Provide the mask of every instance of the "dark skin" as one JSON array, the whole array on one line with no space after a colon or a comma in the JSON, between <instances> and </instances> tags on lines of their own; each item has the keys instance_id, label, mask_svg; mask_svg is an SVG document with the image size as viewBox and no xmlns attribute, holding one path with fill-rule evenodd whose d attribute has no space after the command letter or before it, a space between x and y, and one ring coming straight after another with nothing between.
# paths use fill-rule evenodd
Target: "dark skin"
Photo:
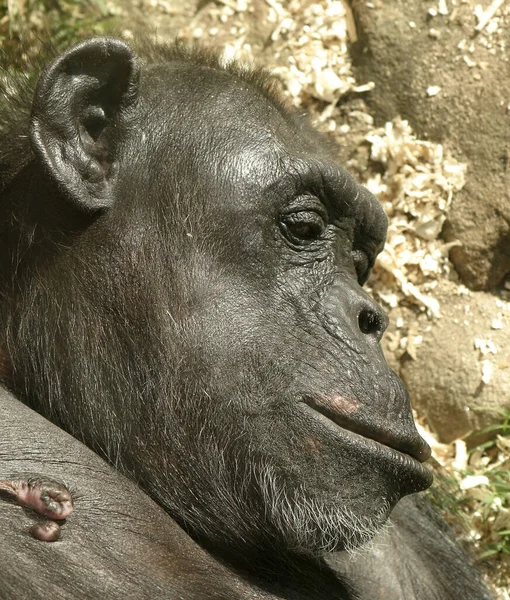
<instances>
[{"instance_id":1,"label":"dark skin","mask_svg":"<svg viewBox=\"0 0 510 600\"><path fill-rule=\"evenodd\" d=\"M34 95L29 130L30 148L19 147L17 161L4 156L2 210L13 216L1 225L0 252L3 262L2 348L8 359L11 389L27 404L83 442L139 484L190 536L190 561L203 548L226 566L232 577L223 597L253 597L251 591L286 598L366 598L363 575L349 573L342 558L331 568L323 553L357 548L378 533L401 498L430 486L431 473L421 464L431 452L415 430L406 390L384 361L379 342L387 324L386 316L362 288L386 235L386 217L376 200L333 161L323 142L301 117L287 110L271 90L264 76L222 69L213 56L179 50L146 50L143 62L123 42L99 38L79 44L52 63L42 75ZM228 590L239 576L238 596ZM210 576L215 582L228 580L223 573Z\"/></svg>"}]
</instances>

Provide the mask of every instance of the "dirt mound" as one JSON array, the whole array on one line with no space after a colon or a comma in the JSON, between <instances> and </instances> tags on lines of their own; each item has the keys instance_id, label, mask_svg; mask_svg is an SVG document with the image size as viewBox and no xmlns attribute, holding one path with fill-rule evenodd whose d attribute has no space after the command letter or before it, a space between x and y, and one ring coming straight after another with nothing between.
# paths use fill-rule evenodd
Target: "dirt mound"
<instances>
[{"instance_id":1,"label":"dirt mound","mask_svg":"<svg viewBox=\"0 0 510 600\"><path fill-rule=\"evenodd\" d=\"M510 387L510 338L508 334L510 326L510 303L501 300L491 294L483 292L471 292L448 281L442 281L435 292L442 308L442 317L430 322L423 314L413 325L413 331L408 331L408 349L402 356L400 362L400 374L411 391L414 405L443 442L450 442L501 418L493 409L510 410L510 399L507 394Z\"/></svg>"}]
</instances>

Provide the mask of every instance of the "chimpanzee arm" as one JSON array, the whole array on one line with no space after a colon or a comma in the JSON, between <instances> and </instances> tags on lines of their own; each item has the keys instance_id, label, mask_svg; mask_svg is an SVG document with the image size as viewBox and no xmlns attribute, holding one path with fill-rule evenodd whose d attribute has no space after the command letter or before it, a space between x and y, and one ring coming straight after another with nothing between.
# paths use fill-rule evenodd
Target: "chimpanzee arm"
<instances>
[{"instance_id":1,"label":"chimpanzee arm","mask_svg":"<svg viewBox=\"0 0 510 600\"><path fill-rule=\"evenodd\" d=\"M0 499L0 597L15 600L46 598L62 599L129 598L173 599L238 598L240 588L232 578L232 573L224 574L223 569L191 540L168 515L138 488L78 441L21 403L0 387L0 480L15 482L42 482L52 488L51 482L64 482L71 493L75 509L62 527L61 540L51 544L39 541L28 532L38 521L38 515L14 502ZM19 500L15 490L9 497Z\"/></svg>"},{"instance_id":2,"label":"chimpanzee arm","mask_svg":"<svg viewBox=\"0 0 510 600\"><path fill-rule=\"evenodd\" d=\"M413 600L425 598L432 600L480 600L491 600L492 596L481 582L479 574L464 551L455 541L455 536L448 526L421 495L415 494L404 498L398 503L392 514L390 526L375 537L369 548L354 557L348 557L345 552L331 555L330 566L344 576L348 576L361 598L390 598L394 600Z\"/></svg>"}]
</instances>

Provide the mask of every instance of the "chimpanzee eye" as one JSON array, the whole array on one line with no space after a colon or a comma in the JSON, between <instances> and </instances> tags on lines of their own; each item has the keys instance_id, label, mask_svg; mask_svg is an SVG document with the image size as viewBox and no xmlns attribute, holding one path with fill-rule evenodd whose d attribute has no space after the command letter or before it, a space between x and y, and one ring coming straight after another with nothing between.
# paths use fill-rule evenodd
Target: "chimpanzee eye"
<instances>
[{"instance_id":1,"label":"chimpanzee eye","mask_svg":"<svg viewBox=\"0 0 510 600\"><path fill-rule=\"evenodd\" d=\"M325 222L322 216L316 212L303 210L287 214L281 218L280 225L282 232L289 241L295 244L302 245L308 244L319 238L325 230L326 226Z\"/></svg>"}]
</instances>

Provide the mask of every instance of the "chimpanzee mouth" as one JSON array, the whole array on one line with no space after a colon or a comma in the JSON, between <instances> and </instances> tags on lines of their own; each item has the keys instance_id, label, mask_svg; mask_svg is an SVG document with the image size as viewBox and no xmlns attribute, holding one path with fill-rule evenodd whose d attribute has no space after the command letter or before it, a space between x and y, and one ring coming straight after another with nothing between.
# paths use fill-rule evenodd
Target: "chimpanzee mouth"
<instances>
[{"instance_id":1,"label":"chimpanzee mouth","mask_svg":"<svg viewBox=\"0 0 510 600\"><path fill-rule=\"evenodd\" d=\"M392 463L398 463L402 468L422 481L423 489L430 486L433 480L432 471L422 463L428 459L431 453L430 448L418 434L409 434L399 439L393 439L383 432L376 431L352 420L331 409L326 405L311 397L306 397L300 402L322 420L333 426L351 439L355 438L364 445L367 450L376 452L381 455L385 455Z\"/></svg>"}]
</instances>

